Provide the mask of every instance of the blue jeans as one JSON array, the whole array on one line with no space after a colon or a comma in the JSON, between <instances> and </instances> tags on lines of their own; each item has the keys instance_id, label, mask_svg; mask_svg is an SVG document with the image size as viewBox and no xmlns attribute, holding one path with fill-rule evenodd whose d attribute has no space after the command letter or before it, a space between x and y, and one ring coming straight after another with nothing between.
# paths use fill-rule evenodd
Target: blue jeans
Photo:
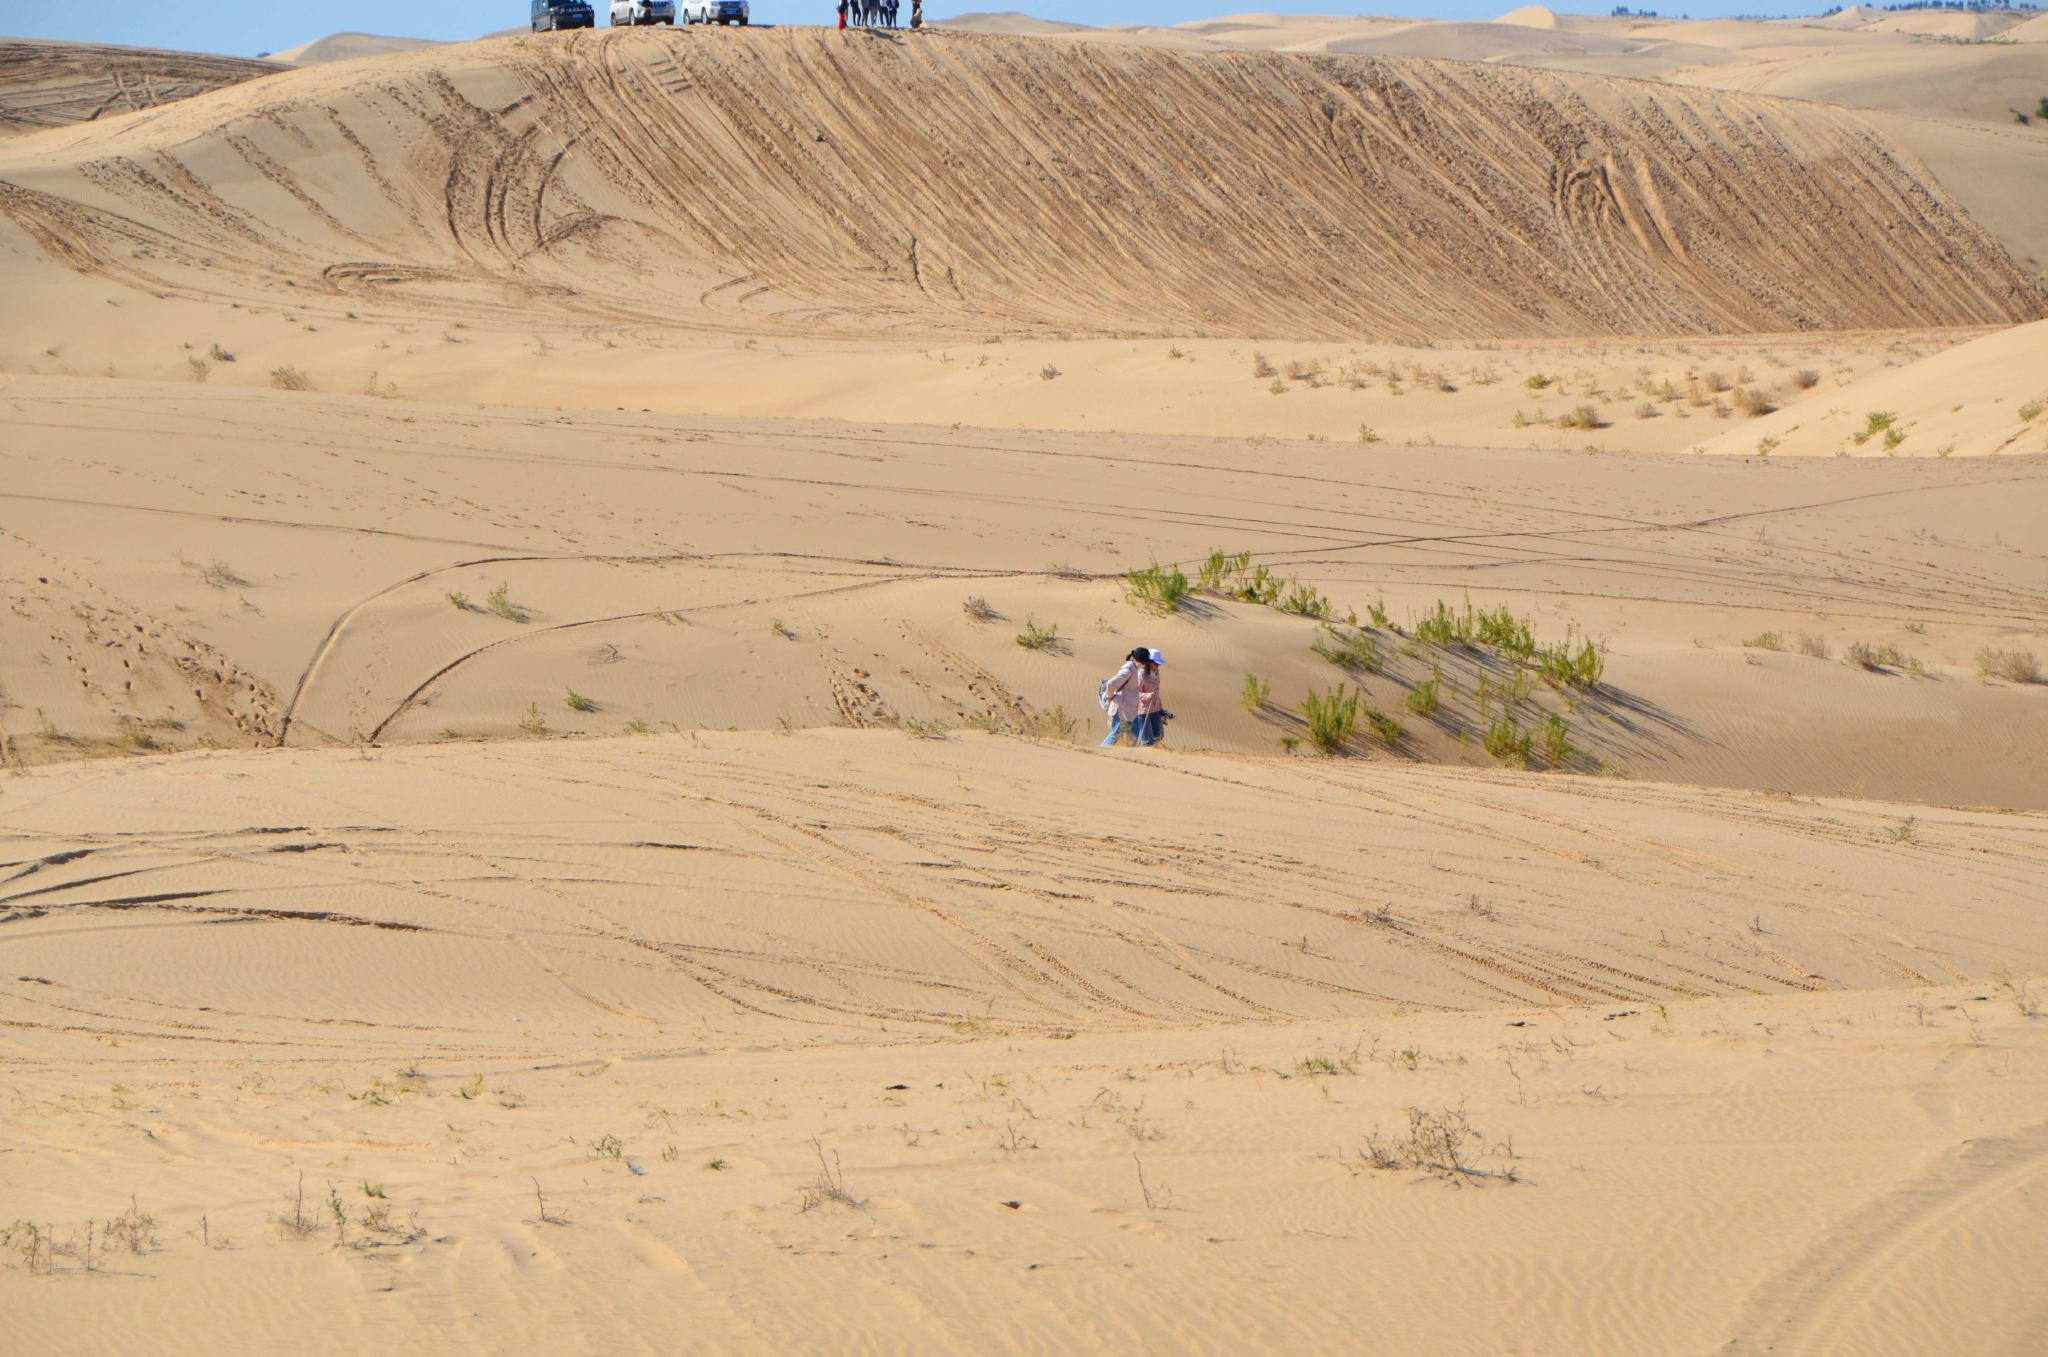
<instances>
[{"instance_id":1,"label":"blue jeans","mask_svg":"<svg viewBox=\"0 0 2048 1357\"><path fill-rule=\"evenodd\" d=\"M1163 738L1164 724L1164 714L1159 712L1134 715L1127 718L1112 711L1108 735L1102 743L1103 748L1119 744L1123 734L1127 731L1138 746L1149 746L1157 743Z\"/></svg>"}]
</instances>

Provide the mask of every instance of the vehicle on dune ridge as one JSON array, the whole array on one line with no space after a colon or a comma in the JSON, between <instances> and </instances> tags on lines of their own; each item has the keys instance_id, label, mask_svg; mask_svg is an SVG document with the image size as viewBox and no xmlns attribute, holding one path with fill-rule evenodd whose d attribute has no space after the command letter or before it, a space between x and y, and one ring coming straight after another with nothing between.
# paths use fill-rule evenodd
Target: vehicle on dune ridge
<instances>
[{"instance_id":1,"label":"vehicle on dune ridge","mask_svg":"<svg viewBox=\"0 0 2048 1357\"><path fill-rule=\"evenodd\" d=\"M676 15L676 0L610 0L610 25L615 26L640 26L660 24L674 25Z\"/></svg>"},{"instance_id":2,"label":"vehicle on dune ridge","mask_svg":"<svg viewBox=\"0 0 2048 1357\"><path fill-rule=\"evenodd\" d=\"M595 27L595 12L588 0L532 0L531 13L531 31L536 32Z\"/></svg>"}]
</instances>

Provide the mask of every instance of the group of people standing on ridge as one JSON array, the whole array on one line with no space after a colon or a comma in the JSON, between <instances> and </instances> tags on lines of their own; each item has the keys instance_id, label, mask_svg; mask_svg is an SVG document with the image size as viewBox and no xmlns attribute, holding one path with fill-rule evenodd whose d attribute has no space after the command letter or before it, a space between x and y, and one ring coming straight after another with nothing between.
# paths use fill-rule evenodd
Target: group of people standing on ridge
<instances>
[{"instance_id":1,"label":"group of people standing on ridge","mask_svg":"<svg viewBox=\"0 0 2048 1357\"><path fill-rule=\"evenodd\" d=\"M838 27L843 30L849 26L849 19L855 26L896 28L899 11L899 0L838 0ZM910 26L913 30L923 27L922 0L912 0Z\"/></svg>"}]
</instances>

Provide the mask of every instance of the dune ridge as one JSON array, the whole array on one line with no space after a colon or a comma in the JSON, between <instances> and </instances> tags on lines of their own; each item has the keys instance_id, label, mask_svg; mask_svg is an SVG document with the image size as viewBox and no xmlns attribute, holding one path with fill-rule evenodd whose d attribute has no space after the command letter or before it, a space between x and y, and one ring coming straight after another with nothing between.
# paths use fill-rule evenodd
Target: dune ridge
<instances>
[{"instance_id":1,"label":"dune ridge","mask_svg":"<svg viewBox=\"0 0 2048 1357\"><path fill-rule=\"evenodd\" d=\"M990 36L603 31L547 40L516 37L288 74L252 101L230 93L190 100L147 124L55 134L0 165L0 212L81 273L197 296L274 295L287 284L396 306L465 301L487 313L866 332L1036 327L1337 335L1672 333L2012 322L2043 314L2042 294L1912 160L1855 116L1808 106L1585 77L1414 60L1097 47Z\"/></svg>"}]
</instances>

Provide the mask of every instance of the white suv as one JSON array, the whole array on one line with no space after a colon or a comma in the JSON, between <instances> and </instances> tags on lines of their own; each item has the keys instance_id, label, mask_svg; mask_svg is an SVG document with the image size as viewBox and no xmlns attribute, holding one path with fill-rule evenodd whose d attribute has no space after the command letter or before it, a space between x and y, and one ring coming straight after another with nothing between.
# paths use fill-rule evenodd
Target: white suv
<instances>
[{"instance_id":1,"label":"white suv","mask_svg":"<svg viewBox=\"0 0 2048 1357\"><path fill-rule=\"evenodd\" d=\"M683 23L711 23L748 25L750 16L749 0L680 0L679 17Z\"/></svg>"},{"instance_id":2,"label":"white suv","mask_svg":"<svg viewBox=\"0 0 2048 1357\"><path fill-rule=\"evenodd\" d=\"M676 0L611 0L610 11L611 26L631 26L661 24L674 24L676 17Z\"/></svg>"}]
</instances>

